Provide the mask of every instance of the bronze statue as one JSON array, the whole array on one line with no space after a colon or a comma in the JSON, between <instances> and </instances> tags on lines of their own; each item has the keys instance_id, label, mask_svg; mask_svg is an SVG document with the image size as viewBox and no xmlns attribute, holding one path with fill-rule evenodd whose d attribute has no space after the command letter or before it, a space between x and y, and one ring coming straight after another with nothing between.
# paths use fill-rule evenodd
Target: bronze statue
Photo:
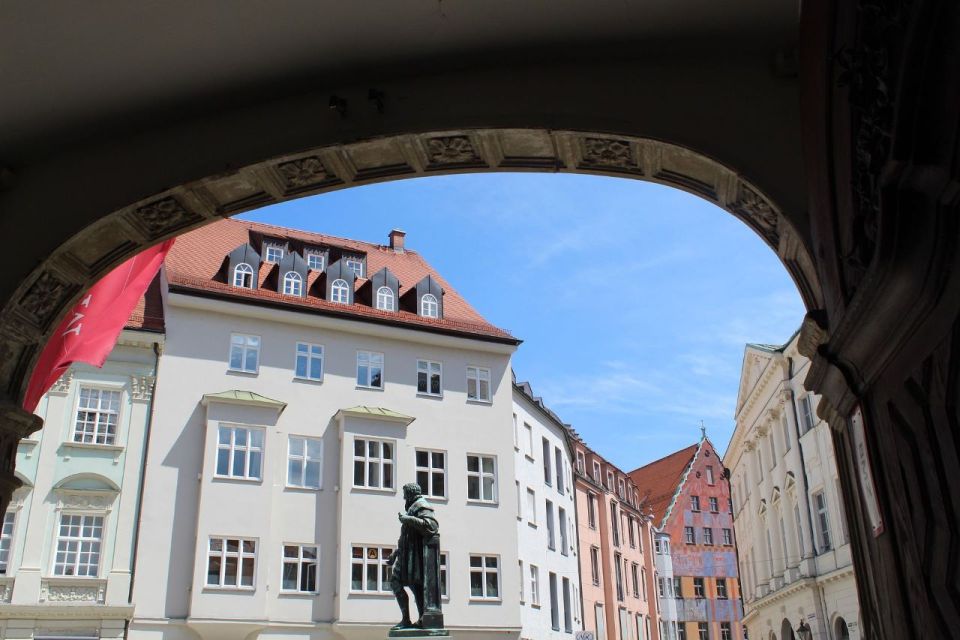
<instances>
[{"instance_id":1,"label":"bronze statue","mask_svg":"<svg viewBox=\"0 0 960 640\"><path fill-rule=\"evenodd\" d=\"M388 561L392 569L390 584L402 612L402 620L391 629L390 636L429 635L446 635L440 603L440 569L439 526L434 514L433 507L422 494L419 484L412 483L404 485L405 512L398 513L398 518L401 523L401 531L396 550ZM416 623L411 622L409 602L406 587L413 592L419 615Z\"/></svg>"}]
</instances>

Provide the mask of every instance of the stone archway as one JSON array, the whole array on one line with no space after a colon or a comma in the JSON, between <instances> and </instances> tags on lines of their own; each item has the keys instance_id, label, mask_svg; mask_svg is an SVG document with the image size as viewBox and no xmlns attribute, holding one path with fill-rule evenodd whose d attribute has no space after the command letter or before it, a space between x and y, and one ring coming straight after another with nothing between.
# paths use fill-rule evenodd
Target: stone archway
<instances>
[{"instance_id":1,"label":"stone archway","mask_svg":"<svg viewBox=\"0 0 960 640\"><path fill-rule=\"evenodd\" d=\"M781 640L797 640L790 622L787 618L784 618L781 623L781 627L780 636Z\"/></svg>"},{"instance_id":2,"label":"stone archway","mask_svg":"<svg viewBox=\"0 0 960 640\"><path fill-rule=\"evenodd\" d=\"M838 616L834 622L834 638L837 640L849 640L850 637L849 632L848 624L842 616Z\"/></svg>"}]
</instances>

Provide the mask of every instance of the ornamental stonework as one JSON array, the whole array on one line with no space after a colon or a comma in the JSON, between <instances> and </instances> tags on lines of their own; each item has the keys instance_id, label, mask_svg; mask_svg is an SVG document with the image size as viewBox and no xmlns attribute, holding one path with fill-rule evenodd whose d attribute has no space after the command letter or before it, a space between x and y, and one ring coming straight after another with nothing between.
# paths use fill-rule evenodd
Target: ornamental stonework
<instances>
[{"instance_id":1,"label":"ornamental stonework","mask_svg":"<svg viewBox=\"0 0 960 640\"><path fill-rule=\"evenodd\" d=\"M188 212L176 199L169 197L139 208L135 212L135 218L151 237L158 237L196 221L199 217Z\"/></svg>"},{"instance_id":2,"label":"ornamental stonework","mask_svg":"<svg viewBox=\"0 0 960 640\"><path fill-rule=\"evenodd\" d=\"M779 216L770 204L757 192L741 182L739 186L737 200L730 205L731 209L742 217L750 224L774 247L779 246Z\"/></svg>"},{"instance_id":3,"label":"ornamental stonework","mask_svg":"<svg viewBox=\"0 0 960 640\"><path fill-rule=\"evenodd\" d=\"M136 376L131 376L131 398L136 401L148 401L152 399L154 389L156 380L155 376L144 375Z\"/></svg>"},{"instance_id":4,"label":"ornamental stonework","mask_svg":"<svg viewBox=\"0 0 960 640\"><path fill-rule=\"evenodd\" d=\"M481 161L480 156L467 136L445 136L430 139L426 141L427 152L431 162L440 165L475 163Z\"/></svg>"},{"instance_id":5,"label":"ornamental stonework","mask_svg":"<svg viewBox=\"0 0 960 640\"><path fill-rule=\"evenodd\" d=\"M585 163L596 166L626 169L636 169L636 163L630 142L625 140L598 138L584 138L583 143L583 159Z\"/></svg>"},{"instance_id":6,"label":"ornamental stonework","mask_svg":"<svg viewBox=\"0 0 960 640\"><path fill-rule=\"evenodd\" d=\"M43 272L20 300L20 308L27 313L42 322L46 321L55 311L61 307L69 289L69 285L61 279L50 272Z\"/></svg>"},{"instance_id":7,"label":"ornamental stonework","mask_svg":"<svg viewBox=\"0 0 960 640\"><path fill-rule=\"evenodd\" d=\"M102 511L109 511L116 497L116 493L98 492L82 492L58 491L58 505L61 510L79 510Z\"/></svg>"},{"instance_id":8,"label":"ornamental stonework","mask_svg":"<svg viewBox=\"0 0 960 640\"><path fill-rule=\"evenodd\" d=\"M105 591L106 585L105 581L98 581L94 584L60 584L44 581L41 586L39 601L44 602L72 602L103 603L105 599Z\"/></svg>"},{"instance_id":9,"label":"ornamental stonework","mask_svg":"<svg viewBox=\"0 0 960 640\"><path fill-rule=\"evenodd\" d=\"M283 163L277 165L277 169L285 181L287 188L308 186L322 181L328 177L328 172L319 157L312 156Z\"/></svg>"},{"instance_id":10,"label":"ornamental stonework","mask_svg":"<svg viewBox=\"0 0 960 640\"><path fill-rule=\"evenodd\" d=\"M71 367L61 375L48 391L48 393L61 394L67 394L74 378L74 371Z\"/></svg>"}]
</instances>

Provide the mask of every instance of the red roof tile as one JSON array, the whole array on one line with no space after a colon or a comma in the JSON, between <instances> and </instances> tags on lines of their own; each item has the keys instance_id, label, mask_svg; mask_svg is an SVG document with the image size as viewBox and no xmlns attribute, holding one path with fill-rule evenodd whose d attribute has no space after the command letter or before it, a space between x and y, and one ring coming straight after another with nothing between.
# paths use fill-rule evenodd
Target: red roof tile
<instances>
[{"instance_id":1,"label":"red roof tile","mask_svg":"<svg viewBox=\"0 0 960 640\"><path fill-rule=\"evenodd\" d=\"M654 515L653 523L660 526L673 497L683 477L685 471L692 461L699 445L695 444L632 471L628 474L640 491L641 501L645 498Z\"/></svg>"},{"instance_id":2,"label":"red roof tile","mask_svg":"<svg viewBox=\"0 0 960 640\"><path fill-rule=\"evenodd\" d=\"M369 321L408 325L433 331L461 334L501 342L520 343L507 332L489 323L446 281L416 252L408 249L401 254L385 246L260 223L231 219L213 223L179 237L168 255L165 263L168 280L173 291L189 291L244 301L274 304L300 310L333 314ZM268 288L242 289L214 279L222 267L225 257L235 248L251 241L251 234L364 253L367 259L367 274L374 274L386 266L400 281L400 296L430 274L443 288L443 319L425 318L407 311L385 312L360 303L349 305L335 303L310 295L301 298L282 294ZM259 285L263 284L274 265L264 263L258 275ZM306 284L308 292L321 273L311 270ZM354 289L358 289L367 279L357 278Z\"/></svg>"},{"instance_id":3,"label":"red roof tile","mask_svg":"<svg viewBox=\"0 0 960 640\"><path fill-rule=\"evenodd\" d=\"M152 281L132 312L124 328L163 332L165 328L159 273Z\"/></svg>"}]
</instances>

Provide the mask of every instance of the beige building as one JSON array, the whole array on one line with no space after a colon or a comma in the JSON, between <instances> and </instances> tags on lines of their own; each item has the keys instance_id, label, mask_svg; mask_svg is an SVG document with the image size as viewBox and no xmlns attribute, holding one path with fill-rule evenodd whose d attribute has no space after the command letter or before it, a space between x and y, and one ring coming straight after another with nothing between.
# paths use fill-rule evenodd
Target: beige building
<instances>
[{"instance_id":1,"label":"beige building","mask_svg":"<svg viewBox=\"0 0 960 640\"><path fill-rule=\"evenodd\" d=\"M810 362L798 353L796 335L782 347L750 344L746 346L737 405L735 430L723 462L729 468L745 610L744 623L752 640L790 640L797 637L801 621L809 627L812 639L839 640L861 638L858 599L851 556L850 538L844 516L836 463L828 424L816 417L817 398L801 386Z\"/></svg>"}]
</instances>

